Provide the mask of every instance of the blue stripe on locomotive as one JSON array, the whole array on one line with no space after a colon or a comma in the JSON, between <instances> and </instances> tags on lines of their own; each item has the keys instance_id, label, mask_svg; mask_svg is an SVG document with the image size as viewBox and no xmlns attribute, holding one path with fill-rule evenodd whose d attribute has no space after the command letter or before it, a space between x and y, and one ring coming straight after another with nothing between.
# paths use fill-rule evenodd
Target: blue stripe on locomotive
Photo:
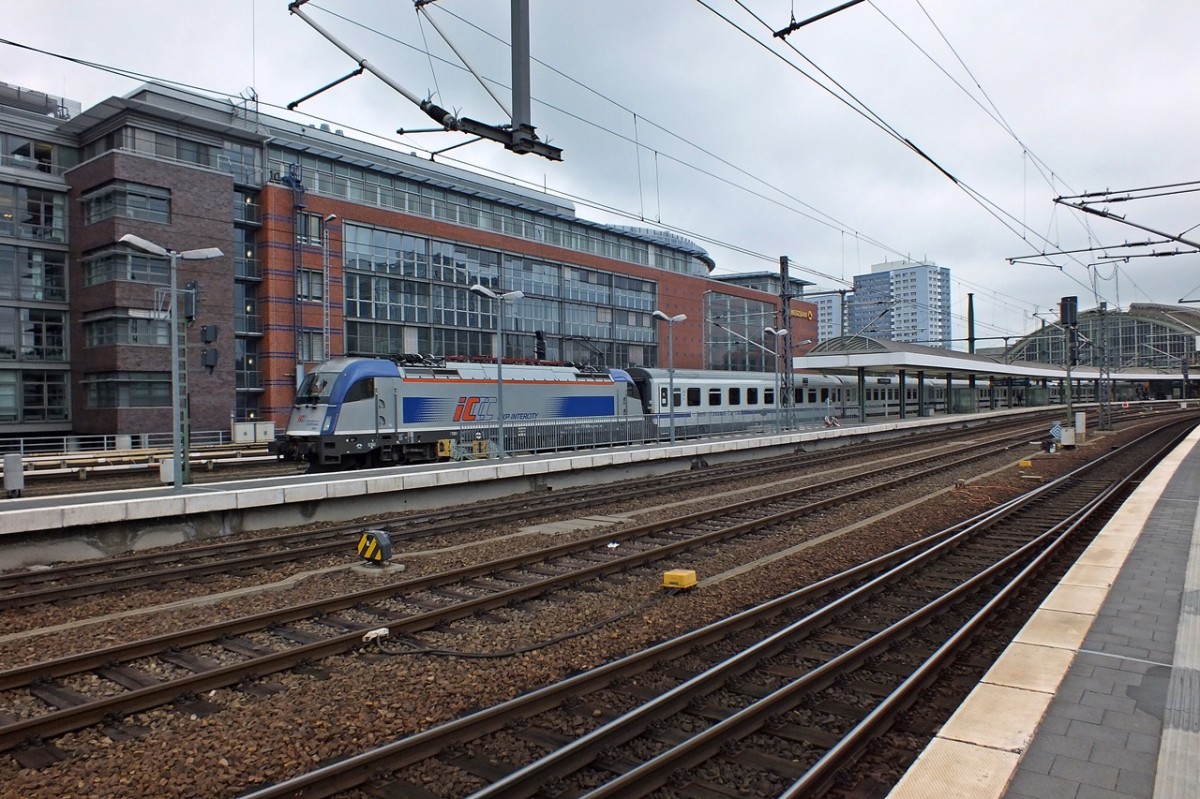
<instances>
[{"instance_id":1,"label":"blue stripe on locomotive","mask_svg":"<svg viewBox=\"0 0 1200 799\"><path fill-rule=\"evenodd\" d=\"M551 398L549 402L550 412L553 418L610 417L615 415L615 401L613 396L564 396Z\"/></svg>"},{"instance_id":2,"label":"blue stripe on locomotive","mask_svg":"<svg viewBox=\"0 0 1200 799\"><path fill-rule=\"evenodd\" d=\"M402 408L402 421L407 424L430 423L442 423L449 419L454 402L445 398L422 396L405 396L401 398Z\"/></svg>"}]
</instances>

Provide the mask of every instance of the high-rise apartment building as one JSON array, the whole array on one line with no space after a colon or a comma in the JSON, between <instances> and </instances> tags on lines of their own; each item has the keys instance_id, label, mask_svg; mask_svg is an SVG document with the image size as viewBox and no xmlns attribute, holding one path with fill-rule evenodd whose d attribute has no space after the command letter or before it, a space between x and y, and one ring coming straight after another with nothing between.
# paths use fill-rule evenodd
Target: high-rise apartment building
<instances>
[{"instance_id":1,"label":"high-rise apartment building","mask_svg":"<svg viewBox=\"0 0 1200 799\"><path fill-rule=\"evenodd\" d=\"M823 341L838 337L846 334L848 325L846 315L849 304L848 300L849 290L824 292L812 295L807 298L817 306L817 325L818 341Z\"/></svg>"},{"instance_id":2,"label":"high-rise apartment building","mask_svg":"<svg viewBox=\"0 0 1200 799\"><path fill-rule=\"evenodd\" d=\"M848 298L847 335L861 334L902 342L949 348L952 342L951 325L951 290L949 269L925 262L897 261L873 265L869 274L854 276L854 294Z\"/></svg>"}]
</instances>

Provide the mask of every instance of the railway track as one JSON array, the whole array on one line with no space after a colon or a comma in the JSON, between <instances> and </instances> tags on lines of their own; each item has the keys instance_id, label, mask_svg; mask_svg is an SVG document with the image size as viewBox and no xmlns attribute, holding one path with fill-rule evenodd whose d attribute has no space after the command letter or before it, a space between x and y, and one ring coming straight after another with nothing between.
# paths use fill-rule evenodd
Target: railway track
<instances>
[{"instance_id":1,"label":"railway track","mask_svg":"<svg viewBox=\"0 0 1200 799\"><path fill-rule=\"evenodd\" d=\"M762 498L570 542L523 554L248 617L12 669L0 674L7 713L0 712L0 751L12 751L18 761L30 767L49 764L64 755L53 746L54 737L95 723L106 723L114 736L130 734L117 719L170 702L193 714L211 711L204 700L188 699L219 688L237 685L252 693L273 690L262 678L286 669L311 668L323 658L360 649L364 632L386 625L396 637L443 627L462 619L487 617L514 605L539 600L603 576L641 574L669 556L684 561L697 551L708 551L726 541L754 537L769 542L772 530L807 515L951 470L1011 446L1011 439L962 453L930 455L926 463L884 466L854 478L807 485Z\"/></svg>"},{"instance_id":2,"label":"railway track","mask_svg":"<svg viewBox=\"0 0 1200 799\"><path fill-rule=\"evenodd\" d=\"M1152 434L995 509L902 549L723 620L543 688L242 796L252 799L329 797L356 787L382 798L424 789L430 774L440 774L438 785L474 799L564 795L590 798L655 796L721 797L748 795L794 798L822 796L986 625L991 624L1039 572L1096 532L1137 480L1182 436L1177 430L1170 435ZM416 641L390 650L397 656L420 656Z\"/></svg>"},{"instance_id":3,"label":"railway track","mask_svg":"<svg viewBox=\"0 0 1200 799\"><path fill-rule=\"evenodd\" d=\"M109 592L261 568L277 568L283 564L351 551L365 527L358 523L328 526L255 538L211 542L207 544L37 569L0 573L0 611L51 602L70 601ZM917 446L929 448L962 439L962 431L948 431L913 439L853 445L821 453L798 453L769 461L742 462L609 486L604 492L589 486L514 497L437 511L375 520L370 528L387 531L398 556L408 544L438 536L466 535L485 521L492 523L511 521L526 524L540 515L580 512L610 503L615 493L627 503L682 487L693 489L749 479L778 480L780 475L813 474L839 467L848 459L867 454L876 461ZM995 433L981 442L973 442L962 451L1003 442L1022 443L1038 431L1027 422L988 428Z\"/></svg>"},{"instance_id":4,"label":"railway track","mask_svg":"<svg viewBox=\"0 0 1200 799\"><path fill-rule=\"evenodd\" d=\"M146 449L82 453L57 453L29 456L24 459L24 487L20 494L25 497L32 497L160 487L164 484L159 475L159 463L173 453L168 449ZM226 446L194 447L191 452L191 476L194 484L285 476L305 473L302 465L279 461L262 446ZM1055 409L1047 409L1044 419L1056 414ZM1031 417L1025 416L1016 424L1028 424ZM1113 418L1121 418L1119 411Z\"/></svg>"}]
</instances>

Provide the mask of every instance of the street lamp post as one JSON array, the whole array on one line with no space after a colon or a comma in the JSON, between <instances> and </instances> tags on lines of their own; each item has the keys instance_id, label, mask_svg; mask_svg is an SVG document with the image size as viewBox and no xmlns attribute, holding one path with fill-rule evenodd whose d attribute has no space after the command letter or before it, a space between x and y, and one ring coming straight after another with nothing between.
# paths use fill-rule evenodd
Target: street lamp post
<instances>
[{"instance_id":1,"label":"street lamp post","mask_svg":"<svg viewBox=\"0 0 1200 799\"><path fill-rule=\"evenodd\" d=\"M170 250L133 234L124 234L119 241L143 251L169 259L169 287L170 295L169 314L171 359L173 472L173 485L175 490L180 490L183 484L184 467L183 462L187 445L183 435L183 417L181 375L186 368L186 362L182 362L179 341L179 315L177 289L178 281L177 274L179 260L202 260L223 257L222 251L216 247L181 251Z\"/></svg>"},{"instance_id":2,"label":"street lamp post","mask_svg":"<svg viewBox=\"0 0 1200 799\"><path fill-rule=\"evenodd\" d=\"M685 321L688 317L684 314L678 314L674 316L670 316L660 310L655 310L652 316L668 323L668 358L669 396L668 405L670 412L669 430L670 442L674 444L676 439L675 430L675 405L674 382L673 347L673 327L675 323Z\"/></svg>"},{"instance_id":3,"label":"street lamp post","mask_svg":"<svg viewBox=\"0 0 1200 799\"><path fill-rule=\"evenodd\" d=\"M523 292L518 290L505 293L498 293L480 284L476 284L469 287L472 292L496 301L496 354L497 376L497 434L498 458L503 459L506 455L504 428L502 363L504 353L503 334L503 301L508 300L517 300L524 297Z\"/></svg>"},{"instance_id":4,"label":"street lamp post","mask_svg":"<svg viewBox=\"0 0 1200 799\"><path fill-rule=\"evenodd\" d=\"M777 426L782 429L784 422L783 416L784 406L783 397L780 391L781 376L780 349L783 348L785 359L788 352L786 348L786 338L790 332L785 328L776 329L767 326L763 332L774 336L776 342L774 375L775 379L775 398L777 406L776 413Z\"/></svg>"}]
</instances>

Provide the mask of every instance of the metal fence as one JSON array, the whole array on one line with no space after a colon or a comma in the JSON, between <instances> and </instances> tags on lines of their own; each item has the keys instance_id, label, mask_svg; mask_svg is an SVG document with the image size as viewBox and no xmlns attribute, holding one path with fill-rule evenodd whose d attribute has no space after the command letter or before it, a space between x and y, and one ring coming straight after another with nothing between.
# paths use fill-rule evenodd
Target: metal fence
<instances>
[{"instance_id":1,"label":"metal fence","mask_svg":"<svg viewBox=\"0 0 1200 799\"><path fill-rule=\"evenodd\" d=\"M505 450L510 454L556 451L568 451L669 440L671 433L670 415L616 419L607 417L561 420L507 422L504 426ZM747 412L724 412L677 413L675 419L675 436L676 440L723 435L755 433L768 434L788 429L808 429L825 425L823 413L808 411L767 409ZM496 424L479 422L460 425L457 430L455 451L458 458L485 457L496 452L499 444Z\"/></svg>"},{"instance_id":2,"label":"metal fence","mask_svg":"<svg viewBox=\"0 0 1200 799\"><path fill-rule=\"evenodd\" d=\"M34 436L0 439L0 454L12 453L29 454L51 454L77 452L107 452L154 449L171 449L173 444L172 433L166 432L116 435L76 435ZM232 443L232 432L225 430L193 431L189 437L190 447L227 445Z\"/></svg>"},{"instance_id":3,"label":"metal fence","mask_svg":"<svg viewBox=\"0 0 1200 799\"><path fill-rule=\"evenodd\" d=\"M508 422L504 426L505 449L510 453L581 450L582 449L644 443L648 427L642 417L622 418L596 417L582 419ZM459 426L456 441L461 445L473 446L474 442L489 441L493 450L498 446L498 431L495 423L470 423ZM486 454L481 447L474 447L475 454Z\"/></svg>"}]
</instances>

